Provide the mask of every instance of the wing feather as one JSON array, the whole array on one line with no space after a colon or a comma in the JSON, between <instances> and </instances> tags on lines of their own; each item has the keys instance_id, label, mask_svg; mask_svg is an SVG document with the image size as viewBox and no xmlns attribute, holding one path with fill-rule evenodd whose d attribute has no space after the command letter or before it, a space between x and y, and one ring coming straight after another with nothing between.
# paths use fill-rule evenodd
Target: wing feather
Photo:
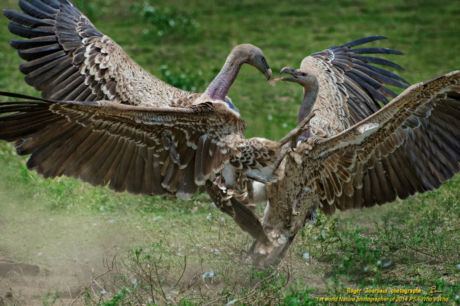
<instances>
[{"instance_id":1,"label":"wing feather","mask_svg":"<svg viewBox=\"0 0 460 306\"><path fill-rule=\"evenodd\" d=\"M43 97L58 100L76 100L82 101L111 100L116 100L121 103L134 105L167 106L176 98L183 97L189 94L161 81L144 70L131 59L115 42L95 28L88 18L68 1L20 0L19 5L22 12L6 9L3 14L10 20L9 29L11 33L21 37L26 40L12 40L11 45L26 62L20 66L20 70L25 74L27 83L42 92Z\"/></svg>"},{"instance_id":2,"label":"wing feather","mask_svg":"<svg viewBox=\"0 0 460 306\"><path fill-rule=\"evenodd\" d=\"M340 209L369 206L391 202L397 197L403 199L418 192L423 192L437 188L444 182L460 171L460 115L460 71L456 71L430 81L414 85L407 89L399 96L379 111L367 119L334 137L319 143L310 150L306 147L307 153L303 161L308 186L324 185L324 190L318 194L325 207L332 205ZM343 188L330 188L338 182ZM340 175L337 169L341 169Z\"/></svg>"},{"instance_id":3,"label":"wing feather","mask_svg":"<svg viewBox=\"0 0 460 306\"><path fill-rule=\"evenodd\" d=\"M196 188L221 169L231 158L233 143L224 141L227 136L242 137L244 124L237 115L218 104L204 103L188 108L151 108L121 105L115 102L99 101L89 104L82 102L60 102L31 98L25 101L0 103L0 139L16 142L16 147L19 154L31 154L27 165L47 177L52 177L64 175L79 178L95 185L109 185L113 190L149 194L184 194L193 193ZM3 93L5 95L24 99L28 96Z\"/></svg>"},{"instance_id":4,"label":"wing feather","mask_svg":"<svg viewBox=\"0 0 460 306\"><path fill-rule=\"evenodd\" d=\"M314 66L314 60L319 61L324 65L326 65L326 69L315 69L314 73L322 76L317 76L321 81L335 84L336 89L333 94L341 95L349 114L351 125L355 124L364 119L375 112L388 102L388 99L396 97L396 93L389 89L387 85L405 88L409 85L404 79L395 73L373 65L374 64L390 67L396 69L403 69L399 65L383 58L368 56L370 54L387 54L398 55L403 54L399 51L386 48L353 48L368 43L381 40L386 38L382 36L369 36L338 46L327 49L313 54L305 60L305 66Z\"/></svg>"}]
</instances>

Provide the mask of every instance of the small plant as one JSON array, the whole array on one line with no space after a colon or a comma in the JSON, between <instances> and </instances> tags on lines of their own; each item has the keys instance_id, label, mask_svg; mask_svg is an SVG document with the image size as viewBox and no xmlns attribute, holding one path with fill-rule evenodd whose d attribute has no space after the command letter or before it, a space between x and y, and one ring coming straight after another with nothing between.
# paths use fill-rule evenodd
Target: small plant
<instances>
[{"instance_id":1,"label":"small plant","mask_svg":"<svg viewBox=\"0 0 460 306\"><path fill-rule=\"evenodd\" d=\"M59 297L59 294L56 292L48 292L43 298L42 302L44 306L48 306L55 305ZM0 305L4 305L2 304L0 304ZM0 301L1 303L1 299Z\"/></svg>"},{"instance_id":2,"label":"small plant","mask_svg":"<svg viewBox=\"0 0 460 306\"><path fill-rule=\"evenodd\" d=\"M308 289L298 290L293 289L289 290L285 297L284 297L282 305L285 306L304 306L317 305L317 304L316 300L312 297L310 296L311 292L312 291Z\"/></svg>"},{"instance_id":3,"label":"small plant","mask_svg":"<svg viewBox=\"0 0 460 306\"><path fill-rule=\"evenodd\" d=\"M130 291L128 288L124 287L125 288L120 289L111 299L101 304L103 306L115 306L122 305L122 303L126 298Z\"/></svg>"},{"instance_id":4,"label":"small plant","mask_svg":"<svg viewBox=\"0 0 460 306\"><path fill-rule=\"evenodd\" d=\"M97 286L98 290L90 292L89 297L89 304L93 304L98 300L104 302L97 304L105 306L130 305L147 305L168 304L193 305L181 297L176 297L181 290L181 284L184 273L187 266L187 258L184 256L182 260L173 254L171 247L161 242L151 244L146 247L141 247L133 249L127 258L122 261L115 260L111 265L107 266L108 272L102 274L109 279L101 279L95 278L93 282ZM181 301L175 300L180 298ZM177 271L176 275L173 271Z\"/></svg>"},{"instance_id":5,"label":"small plant","mask_svg":"<svg viewBox=\"0 0 460 306\"><path fill-rule=\"evenodd\" d=\"M310 240L314 240L319 252L320 253L316 255L322 256L328 254L328 250L334 247L339 243L341 238L340 233L338 227L338 221L337 217L330 217L326 215L320 211L318 211L315 221L307 223L307 224L301 232L301 236L306 246L310 245Z\"/></svg>"},{"instance_id":6,"label":"small plant","mask_svg":"<svg viewBox=\"0 0 460 306\"><path fill-rule=\"evenodd\" d=\"M340 258L338 268L339 272L347 275L361 277L362 272L367 273L372 271L375 272L377 267L381 261L383 251L377 246L375 244L373 240L362 233L360 229L355 229L357 230L342 233L343 241L340 246L340 248L343 252L343 254Z\"/></svg>"}]
</instances>

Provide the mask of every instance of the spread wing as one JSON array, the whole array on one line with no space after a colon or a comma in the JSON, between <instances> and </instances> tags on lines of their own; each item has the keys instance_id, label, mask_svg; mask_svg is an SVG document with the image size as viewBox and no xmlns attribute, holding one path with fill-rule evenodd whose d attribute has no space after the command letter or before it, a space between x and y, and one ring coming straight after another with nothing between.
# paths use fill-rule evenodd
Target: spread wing
<instances>
[{"instance_id":1,"label":"spread wing","mask_svg":"<svg viewBox=\"0 0 460 306\"><path fill-rule=\"evenodd\" d=\"M388 98L393 98L397 95L386 86L388 85L405 88L409 85L405 80L398 75L375 65L375 64L400 70L402 70L402 67L386 59L374 56L374 54L388 54L399 55L403 53L393 49L371 47L367 48L354 48L357 46L386 38L382 36L370 36L318 52L304 59L306 66L313 67L318 63L321 67L316 73L319 80L326 83L332 83L334 88L334 94L340 96L340 98L348 107L351 123L354 124L364 119L379 109L388 102Z\"/></svg>"},{"instance_id":2,"label":"spread wing","mask_svg":"<svg viewBox=\"0 0 460 306\"><path fill-rule=\"evenodd\" d=\"M54 177L64 175L79 178L94 185L107 185L114 190L148 194L189 194L195 191L197 185L201 185L215 173L221 170L233 152L229 143L241 136L244 126L243 122L221 102L199 104L190 108L149 108L125 105L110 101L98 101L93 103L48 101L19 95L1 94L25 99L25 101L0 103L0 139L15 143L17 152L22 155L32 154L27 164L29 168L34 169L46 177Z\"/></svg>"},{"instance_id":3,"label":"spread wing","mask_svg":"<svg viewBox=\"0 0 460 306\"><path fill-rule=\"evenodd\" d=\"M112 40L99 31L84 15L67 0L20 0L19 5L23 12L4 10L4 15L10 20L9 29L11 33L20 36L25 40L13 40L10 45L18 50L18 55L26 61L20 66L20 70L26 75L26 82L42 92L44 98L56 100L94 101L101 100L116 100L124 104L145 105L156 107L168 106L172 99L186 95L187 93L165 83L148 73L138 65Z\"/></svg>"},{"instance_id":4,"label":"spread wing","mask_svg":"<svg viewBox=\"0 0 460 306\"><path fill-rule=\"evenodd\" d=\"M309 188L319 195L324 210L345 209L356 207L366 207L393 201L398 197L403 199L413 194L434 189L460 170L460 71L456 71L430 81L412 86L378 112L362 122L336 136L316 145L312 150L306 153L303 163Z\"/></svg>"}]
</instances>

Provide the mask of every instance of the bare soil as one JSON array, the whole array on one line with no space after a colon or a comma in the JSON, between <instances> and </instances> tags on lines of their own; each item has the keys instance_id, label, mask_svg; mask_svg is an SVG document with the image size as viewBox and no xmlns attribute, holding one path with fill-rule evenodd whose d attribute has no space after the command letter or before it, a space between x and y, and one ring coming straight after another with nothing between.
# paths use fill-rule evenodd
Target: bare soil
<instances>
[{"instance_id":1,"label":"bare soil","mask_svg":"<svg viewBox=\"0 0 460 306\"><path fill-rule=\"evenodd\" d=\"M146 235L141 228L131 221L127 222L125 216L115 217L67 214L63 211L52 215L28 204L11 202L12 200L3 198L0 192L0 306L7 305L41 305L45 304L68 305L77 305L82 302L74 300L90 285L94 277L106 271L105 262L124 252L135 245L144 243Z\"/></svg>"}]
</instances>

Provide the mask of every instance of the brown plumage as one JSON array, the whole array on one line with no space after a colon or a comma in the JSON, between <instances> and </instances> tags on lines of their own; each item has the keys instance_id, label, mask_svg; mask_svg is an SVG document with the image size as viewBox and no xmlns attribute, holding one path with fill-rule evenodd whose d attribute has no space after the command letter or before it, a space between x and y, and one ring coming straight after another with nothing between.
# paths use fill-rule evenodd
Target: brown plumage
<instances>
[{"instance_id":1,"label":"brown plumage","mask_svg":"<svg viewBox=\"0 0 460 306\"><path fill-rule=\"evenodd\" d=\"M411 195L435 189L460 170L460 71L456 71L430 81L411 86L391 102L366 119L334 136L312 142L297 142L297 135L293 140L297 145L286 156L276 171L277 179L267 185L269 206L265 213L263 226L272 243L256 242L253 248L253 256L257 264L264 266L276 263L280 260L298 231L304 224L312 209L319 208L328 213L338 209L361 208L390 202L398 198L404 199ZM307 130L310 128L308 124L301 129Z\"/></svg>"},{"instance_id":2,"label":"brown plumage","mask_svg":"<svg viewBox=\"0 0 460 306\"><path fill-rule=\"evenodd\" d=\"M264 163L263 159L252 152L250 157L240 153L255 145L255 140L245 140L243 136L244 124L237 113L229 109L226 103L217 101L202 103L186 108L154 108L124 105L110 101L97 101L90 104L83 102L60 102L9 94L27 100L0 104L0 138L9 141L14 141L19 154L26 155L31 154L28 164L29 169L35 169L46 177L54 177L64 175L76 177L96 185L108 185L115 190L149 194L178 193L193 193L197 185L201 185L231 161L241 168L258 167L257 159ZM142 181L144 176L157 184Z\"/></svg>"},{"instance_id":3,"label":"brown plumage","mask_svg":"<svg viewBox=\"0 0 460 306\"><path fill-rule=\"evenodd\" d=\"M19 67L26 76L26 82L42 92L43 98L51 100L93 101L104 100L116 101L122 104L156 107L179 106L189 105L202 95L192 94L163 82L143 69L130 58L118 44L102 33L68 0L18 0L22 12L6 9L3 14L10 20L9 30L14 34L22 37L26 40L12 40L11 45L26 62ZM208 98L223 101L242 64L252 64L269 78L271 73L262 51L258 48L249 44L244 44L233 48L226 64L206 92Z\"/></svg>"},{"instance_id":4,"label":"brown plumage","mask_svg":"<svg viewBox=\"0 0 460 306\"><path fill-rule=\"evenodd\" d=\"M308 165L310 175L304 178L310 182L310 186L318 195L325 210L365 207L391 202L397 198L403 199L418 192L433 190L460 170L460 129L458 125L460 118L460 72L454 72L445 76L412 86L399 96L389 105L352 128L314 147L308 154L312 159L304 160ZM362 195L357 190L363 190Z\"/></svg>"},{"instance_id":5,"label":"brown plumage","mask_svg":"<svg viewBox=\"0 0 460 306\"><path fill-rule=\"evenodd\" d=\"M330 137L361 121L377 111L388 102L388 98L393 98L397 95L386 86L391 85L406 89L408 83L398 75L375 65L374 63L402 70L400 66L386 59L374 56L370 56L366 54L390 54L401 55L400 51L384 48L355 48L363 44L384 39L382 36L372 36L359 39L337 47L333 47L306 57L302 61L299 69L284 67L281 72L291 74L283 80L298 83L304 88L304 97L298 118L298 123L311 112L315 111L315 116L310 123L312 130L310 134L321 138Z\"/></svg>"},{"instance_id":6,"label":"brown plumage","mask_svg":"<svg viewBox=\"0 0 460 306\"><path fill-rule=\"evenodd\" d=\"M255 141L247 141L242 135L245 125L227 94L243 64L253 65L269 79L271 71L261 50L250 44L237 45L230 53L221 70L203 93L189 93L165 83L141 68L110 38L102 33L68 0L19 0L21 11L4 10L5 16L10 19L9 29L13 33L26 39L11 41L12 45L26 62L19 67L26 76L26 82L42 92L43 100L17 95L26 102L0 105L0 138L15 142L19 154L32 154L27 165L47 177L66 175L76 177L96 185L106 185L117 191L128 191L132 193L190 195L209 180L214 181L218 188L208 188L209 193L222 192L215 199L225 198L229 192L243 199L247 193L246 184L238 183L241 189L235 194L219 173L226 166L227 172L242 171L259 166L265 156L247 155ZM215 203L222 210L224 203Z\"/></svg>"}]
</instances>

